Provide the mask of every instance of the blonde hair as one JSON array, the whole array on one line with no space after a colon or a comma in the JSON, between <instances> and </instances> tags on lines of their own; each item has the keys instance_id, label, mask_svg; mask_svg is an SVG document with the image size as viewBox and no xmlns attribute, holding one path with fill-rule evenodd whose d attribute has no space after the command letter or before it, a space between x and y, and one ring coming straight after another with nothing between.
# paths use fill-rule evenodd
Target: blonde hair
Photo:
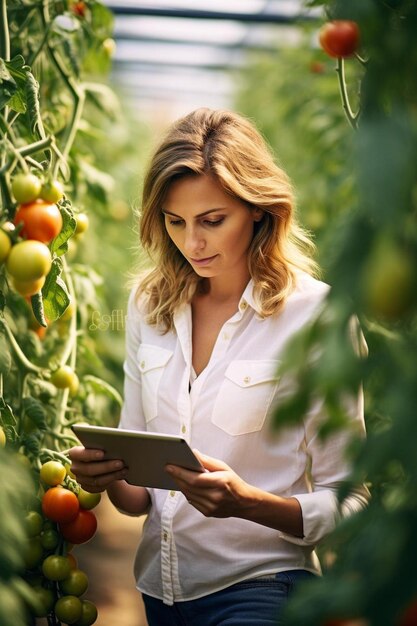
<instances>
[{"instance_id":1,"label":"blonde hair","mask_svg":"<svg viewBox=\"0 0 417 626\"><path fill-rule=\"evenodd\" d=\"M140 230L140 241L155 263L155 267L141 281L137 293L147 295L148 322L166 331L172 329L174 311L183 304L191 300L202 280L172 242L166 231L162 206L170 185L183 176L211 174L225 191L251 206L261 208L264 213L263 219L255 224L254 236L248 252L248 268L254 283L255 294L264 318L280 311L295 286L295 269L314 274L317 268L311 256L314 246L306 232L298 225L294 215L294 198L292 186L286 173L275 163L270 149L250 121L235 112L200 108L175 122L170 128L154 154L144 181Z\"/></svg>"}]
</instances>

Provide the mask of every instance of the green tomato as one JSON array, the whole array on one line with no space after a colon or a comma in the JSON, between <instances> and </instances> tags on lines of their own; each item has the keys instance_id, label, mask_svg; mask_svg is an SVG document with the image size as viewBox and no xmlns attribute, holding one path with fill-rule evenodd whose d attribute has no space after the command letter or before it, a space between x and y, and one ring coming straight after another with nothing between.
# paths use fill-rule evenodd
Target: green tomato
<instances>
[{"instance_id":1,"label":"green tomato","mask_svg":"<svg viewBox=\"0 0 417 626\"><path fill-rule=\"evenodd\" d=\"M89 219L86 213L80 213L75 216L76 222L76 227L75 234L78 235L83 233L88 229L89 223Z\"/></svg>"},{"instance_id":2,"label":"green tomato","mask_svg":"<svg viewBox=\"0 0 417 626\"><path fill-rule=\"evenodd\" d=\"M36 536L29 539L28 540L24 549L24 564L27 569L32 569L39 565L42 560L43 556L43 548L40 537Z\"/></svg>"},{"instance_id":3,"label":"green tomato","mask_svg":"<svg viewBox=\"0 0 417 626\"><path fill-rule=\"evenodd\" d=\"M59 533L54 529L50 528L43 531L41 535L41 541L42 545L45 550L54 550L58 546L60 537Z\"/></svg>"},{"instance_id":4,"label":"green tomato","mask_svg":"<svg viewBox=\"0 0 417 626\"><path fill-rule=\"evenodd\" d=\"M44 575L48 580L57 581L61 581L68 577L70 573L71 569L71 565L69 560L65 556L55 555L50 555L43 561L42 566L42 571Z\"/></svg>"},{"instance_id":5,"label":"green tomato","mask_svg":"<svg viewBox=\"0 0 417 626\"><path fill-rule=\"evenodd\" d=\"M53 372L51 375L50 381L58 388L61 389L70 388L74 383L76 375L72 369L72 368L67 365L63 365Z\"/></svg>"},{"instance_id":6,"label":"green tomato","mask_svg":"<svg viewBox=\"0 0 417 626\"><path fill-rule=\"evenodd\" d=\"M54 608L55 614L58 620L65 623L70 625L75 623L81 618L82 614L82 604L79 598L75 596L68 595L60 598L56 603Z\"/></svg>"},{"instance_id":7,"label":"green tomato","mask_svg":"<svg viewBox=\"0 0 417 626\"><path fill-rule=\"evenodd\" d=\"M96 606L92 602L88 600L82 600L82 614L79 620L73 624L75 626L91 626L97 619L98 614Z\"/></svg>"},{"instance_id":8,"label":"green tomato","mask_svg":"<svg viewBox=\"0 0 417 626\"><path fill-rule=\"evenodd\" d=\"M81 487L78 493L78 498L81 508L85 510L90 510L97 506L101 499L101 493L91 493L87 491L82 488Z\"/></svg>"},{"instance_id":9,"label":"green tomato","mask_svg":"<svg viewBox=\"0 0 417 626\"><path fill-rule=\"evenodd\" d=\"M44 200L53 203L55 203L62 199L64 195L64 190L62 185L59 181L55 180L54 181L50 181L43 184L40 193L40 197Z\"/></svg>"},{"instance_id":10,"label":"green tomato","mask_svg":"<svg viewBox=\"0 0 417 626\"><path fill-rule=\"evenodd\" d=\"M67 595L81 596L87 590L89 581L86 573L79 569L74 569L70 571L69 576L59 584L59 586L62 592Z\"/></svg>"},{"instance_id":11,"label":"green tomato","mask_svg":"<svg viewBox=\"0 0 417 626\"><path fill-rule=\"evenodd\" d=\"M0 230L0 264L4 263L6 260L11 250L12 246L11 241L8 235L1 229Z\"/></svg>"},{"instance_id":12,"label":"green tomato","mask_svg":"<svg viewBox=\"0 0 417 626\"><path fill-rule=\"evenodd\" d=\"M0 426L0 447L5 447L6 443L6 436L3 427Z\"/></svg>"},{"instance_id":13,"label":"green tomato","mask_svg":"<svg viewBox=\"0 0 417 626\"><path fill-rule=\"evenodd\" d=\"M18 173L13 179L11 185L13 195L18 203L28 203L34 201L39 195L41 190L42 184L39 178L33 174L29 173Z\"/></svg>"},{"instance_id":14,"label":"green tomato","mask_svg":"<svg viewBox=\"0 0 417 626\"><path fill-rule=\"evenodd\" d=\"M25 519L25 524L26 530L28 537L34 537L39 536L41 532L43 527L43 519L41 515L36 511L31 511L27 512Z\"/></svg>"},{"instance_id":15,"label":"green tomato","mask_svg":"<svg viewBox=\"0 0 417 626\"><path fill-rule=\"evenodd\" d=\"M8 271L13 277L19 281L34 281L42 277L47 275L51 267L52 261L50 250L44 243L36 240L28 240L17 243L13 246L8 256L6 263L6 267Z\"/></svg>"},{"instance_id":16,"label":"green tomato","mask_svg":"<svg viewBox=\"0 0 417 626\"><path fill-rule=\"evenodd\" d=\"M55 486L62 483L66 475L66 470L63 464L58 461L50 460L43 464L40 470L40 477L43 482L50 486Z\"/></svg>"}]
</instances>

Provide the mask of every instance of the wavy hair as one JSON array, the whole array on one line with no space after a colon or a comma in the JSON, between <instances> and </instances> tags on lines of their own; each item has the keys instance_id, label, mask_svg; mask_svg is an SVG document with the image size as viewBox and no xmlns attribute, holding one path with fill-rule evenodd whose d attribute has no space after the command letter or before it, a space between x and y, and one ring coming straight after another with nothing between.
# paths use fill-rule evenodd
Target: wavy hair
<instances>
[{"instance_id":1,"label":"wavy hair","mask_svg":"<svg viewBox=\"0 0 417 626\"><path fill-rule=\"evenodd\" d=\"M263 218L255 224L254 235L248 253L248 268L254 283L254 292L261 309L262 315L266 317L278 312L295 286L297 268L313 275L318 269L312 258L314 246L308 235L297 223L294 213L294 196L291 183L287 175L275 162L270 148L250 121L236 112L199 108L172 124L153 156L144 181L140 227L140 239L143 247L154 261L155 267L143 277L138 288L138 294L145 294L148 308L148 323L160 326L165 332L173 328L173 312L183 304L190 301L204 279L199 276L173 243L166 231L162 207L170 185L183 176L211 174L225 191L250 206L263 209Z\"/></svg>"}]
</instances>

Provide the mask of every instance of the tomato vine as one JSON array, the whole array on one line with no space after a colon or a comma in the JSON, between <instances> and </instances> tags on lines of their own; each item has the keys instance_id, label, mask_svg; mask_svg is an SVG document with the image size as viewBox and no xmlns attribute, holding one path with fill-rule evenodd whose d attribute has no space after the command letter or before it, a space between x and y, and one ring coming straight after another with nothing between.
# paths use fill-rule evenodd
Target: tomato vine
<instances>
[{"instance_id":1,"label":"tomato vine","mask_svg":"<svg viewBox=\"0 0 417 626\"><path fill-rule=\"evenodd\" d=\"M85 287L90 273L89 291L95 293L94 273L80 264L72 264L67 251L88 228L88 217L72 171L79 169L74 146L88 100L100 105L97 93L110 93L106 86L89 81L88 64L106 40L111 39L112 15L102 4L93 0L85 3L84 11L73 11L73 0L30 2L0 0L0 373L0 464L4 457L23 477L29 469L30 477L23 511L31 529L20 538L20 556L7 573L4 584L13 580L12 603L5 626L23 626L42 616L55 625L76 607L71 623L93 624L97 616L91 601L75 598L62 590L75 588L70 584L60 587L41 573L52 558L67 558L69 543L62 531L80 543L92 537L97 522L91 510L98 500L82 493L82 501L87 503L86 510L78 504L79 485L71 475L66 450L77 442L70 425L78 421L100 421L100 413L94 414L91 407L96 396L105 396L110 408L121 405L120 395L108 383L88 371L88 361L79 350L86 335L88 300L80 299L79 284ZM60 529L57 519L48 517L41 505L45 497L51 501L53 488L65 499L76 502L77 516L71 528ZM44 482L52 468L58 469L59 483ZM16 507L16 525L22 527L22 510ZM0 549L0 571L3 572L4 555ZM0 598L2 594L3 573L0 577Z\"/></svg>"}]
</instances>

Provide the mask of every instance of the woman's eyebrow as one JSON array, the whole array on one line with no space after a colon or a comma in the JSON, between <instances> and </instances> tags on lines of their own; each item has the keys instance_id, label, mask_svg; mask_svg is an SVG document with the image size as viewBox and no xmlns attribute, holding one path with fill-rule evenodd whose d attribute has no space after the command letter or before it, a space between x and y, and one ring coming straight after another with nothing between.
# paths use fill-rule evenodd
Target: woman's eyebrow
<instances>
[{"instance_id":1,"label":"woman's eyebrow","mask_svg":"<svg viewBox=\"0 0 417 626\"><path fill-rule=\"evenodd\" d=\"M224 210L224 207L220 207L211 209L196 215L195 218L199 218L211 213L214 212L221 210ZM164 214L171 215L178 218L183 219L183 217L176 214L170 211L163 209L162 208L162 213Z\"/></svg>"}]
</instances>

